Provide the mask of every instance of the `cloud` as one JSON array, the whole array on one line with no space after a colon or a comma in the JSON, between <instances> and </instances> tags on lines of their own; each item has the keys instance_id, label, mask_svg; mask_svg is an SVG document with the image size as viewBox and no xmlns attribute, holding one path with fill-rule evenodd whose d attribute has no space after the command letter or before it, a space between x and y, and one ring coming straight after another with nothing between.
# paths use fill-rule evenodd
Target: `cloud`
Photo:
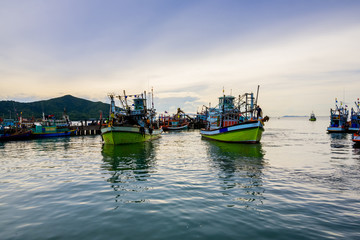
<instances>
[{"instance_id":1,"label":"cloud","mask_svg":"<svg viewBox=\"0 0 360 240\"><path fill-rule=\"evenodd\" d=\"M154 103L156 104L155 106L158 112L160 113L164 113L165 111L171 114L171 113L175 113L177 112L177 108L181 108L184 112L189 113L196 113L197 110L200 106L200 110L201 110L201 106L198 98L196 97L184 96L185 97L178 96L180 97L171 97L159 98L155 98Z\"/></svg>"},{"instance_id":2,"label":"cloud","mask_svg":"<svg viewBox=\"0 0 360 240\"><path fill-rule=\"evenodd\" d=\"M346 92L349 99L358 97L360 60L357 54L360 50L360 21L356 4L347 8L346 4L329 3L325 8L320 2L301 4L291 7L275 1L264 5L232 2L229 6L216 2L181 2L176 8L166 1L142 6L131 1L104 5L92 0L84 9L85 2L60 1L50 4L40 4L36 1L31 3L22 2L19 6L7 3L0 12L0 32L4 36L0 41L0 79L3 90L0 98L27 99L25 95L46 98L67 93L91 99L105 99L107 92L120 92L124 89L130 93L154 89L158 108L169 109L184 108L190 112L195 112L198 106L215 104L224 87L227 94L231 91L234 95L256 91L257 84L261 85L259 99L264 112L268 111L270 115L307 114L311 105L320 106L313 111L327 114L333 98Z\"/></svg>"}]
</instances>

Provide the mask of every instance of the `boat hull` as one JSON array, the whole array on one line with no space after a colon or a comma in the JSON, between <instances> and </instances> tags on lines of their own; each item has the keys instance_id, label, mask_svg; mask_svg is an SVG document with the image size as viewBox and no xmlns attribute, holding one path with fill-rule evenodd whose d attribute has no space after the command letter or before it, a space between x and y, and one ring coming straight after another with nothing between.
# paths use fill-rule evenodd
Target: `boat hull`
<instances>
[{"instance_id":1,"label":"boat hull","mask_svg":"<svg viewBox=\"0 0 360 240\"><path fill-rule=\"evenodd\" d=\"M188 129L188 125L184 125L182 126L174 127L168 126L164 126L162 127L163 131L173 131L184 130Z\"/></svg>"},{"instance_id":2,"label":"boat hull","mask_svg":"<svg viewBox=\"0 0 360 240\"><path fill-rule=\"evenodd\" d=\"M352 138L352 141L356 143L360 144L360 135L358 134L354 134Z\"/></svg>"},{"instance_id":3,"label":"boat hull","mask_svg":"<svg viewBox=\"0 0 360 240\"><path fill-rule=\"evenodd\" d=\"M257 143L261 141L262 134L264 130L263 125L259 120L254 122L247 122L227 127L220 128L215 130L201 130L201 136L204 138L223 142L244 143Z\"/></svg>"},{"instance_id":4,"label":"boat hull","mask_svg":"<svg viewBox=\"0 0 360 240\"><path fill-rule=\"evenodd\" d=\"M327 130L329 133L345 133L346 131L346 129L342 127L328 127Z\"/></svg>"},{"instance_id":5,"label":"boat hull","mask_svg":"<svg viewBox=\"0 0 360 240\"><path fill-rule=\"evenodd\" d=\"M31 139L31 131L26 131L26 132L10 134L11 135L4 135L0 136L0 142L11 141L27 140Z\"/></svg>"},{"instance_id":6,"label":"boat hull","mask_svg":"<svg viewBox=\"0 0 360 240\"><path fill-rule=\"evenodd\" d=\"M348 128L348 132L350 132L354 133L359 131L359 130L358 126L357 128L350 128L352 127Z\"/></svg>"},{"instance_id":7,"label":"boat hull","mask_svg":"<svg viewBox=\"0 0 360 240\"><path fill-rule=\"evenodd\" d=\"M120 127L112 126L110 127L106 127L101 129L101 134L105 144L110 144L114 145L127 144L143 142L148 141L159 138L161 135L162 130L156 129L153 130L151 134L150 134L148 129L145 129L145 132L141 132L139 127L135 126L131 127Z\"/></svg>"},{"instance_id":8,"label":"boat hull","mask_svg":"<svg viewBox=\"0 0 360 240\"><path fill-rule=\"evenodd\" d=\"M32 137L35 138L41 138L58 137L62 137L74 135L76 134L76 130L68 130L70 131L58 132L52 132L44 133L32 132Z\"/></svg>"}]
</instances>

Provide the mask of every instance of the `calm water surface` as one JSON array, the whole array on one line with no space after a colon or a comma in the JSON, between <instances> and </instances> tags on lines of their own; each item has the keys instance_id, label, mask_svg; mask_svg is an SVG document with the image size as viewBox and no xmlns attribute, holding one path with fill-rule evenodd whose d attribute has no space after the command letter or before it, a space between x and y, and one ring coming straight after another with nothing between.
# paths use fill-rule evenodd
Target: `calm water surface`
<instances>
[{"instance_id":1,"label":"calm water surface","mask_svg":"<svg viewBox=\"0 0 360 240\"><path fill-rule=\"evenodd\" d=\"M0 239L360 239L360 148L354 147L349 134L326 134L328 118L320 118L315 122L309 122L307 118L273 118L267 123L261 144L251 145L227 144L202 140L198 130L164 134L161 139L148 143L123 146L109 146L101 144L101 136L92 136L0 143Z\"/></svg>"}]
</instances>

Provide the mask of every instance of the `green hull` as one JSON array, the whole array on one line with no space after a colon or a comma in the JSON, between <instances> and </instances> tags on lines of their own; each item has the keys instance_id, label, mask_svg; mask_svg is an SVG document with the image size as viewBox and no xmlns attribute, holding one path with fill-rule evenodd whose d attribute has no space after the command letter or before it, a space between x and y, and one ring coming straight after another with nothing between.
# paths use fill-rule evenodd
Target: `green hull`
<instances>
[{"instance_id":1,"label":"green hull","mask_svg":"<svg viewBox=\"0 0 360 240\"><path fill-rule=\"evenodd\" d=\"M242 129L225 132L212 135L202 134L201 133L202 137L213 140L225 142L248 143L256 143L260 142L264 129L261 127L256 127L258 128Z\"/></svg>"},{"instance_id":2,"label":"green hull","mask_svg":"<svg viewBox=\"0 0 360 240\"><path fill-rule=\"evenodd\" d=\"M109 144L116 145L125 144L138 143L148 141L159 138L161 134L160 130L154 130L152 134L149 134L147 130L146 130L145 134L140 133L139 128L135 127L106 127L101 130L101 133L105 144Z\"/></svg>"}]
</instances>

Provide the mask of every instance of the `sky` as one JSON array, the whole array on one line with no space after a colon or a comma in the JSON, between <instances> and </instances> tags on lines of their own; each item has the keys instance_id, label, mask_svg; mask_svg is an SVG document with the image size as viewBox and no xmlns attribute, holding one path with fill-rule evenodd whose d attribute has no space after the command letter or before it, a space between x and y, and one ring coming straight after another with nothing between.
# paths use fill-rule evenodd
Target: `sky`
<instances>
[{"instance_id":1,"label":"sky","mask_svg":"<svg viewBox=\"0 0 360 240\"><path fill-rule=\"evenodd\" d=\"M69 94L94 101L110 102L106 96L110 93L121 94L124 90L131 95L154 89L154 103L158 112L175 112L178 107L189 113L194 113L210 103L215 106L223 92L237 96L249 92L255 92L260 87L258 102L266 116L309 115L312 111L319 116L328 116L337 98L352 108L356 99L360 97L360 0L311 0L307 1L269 0L83 0L0 0L0 100L11 100L27 102L49 99Z\"/></svg>"}]
</instances>

